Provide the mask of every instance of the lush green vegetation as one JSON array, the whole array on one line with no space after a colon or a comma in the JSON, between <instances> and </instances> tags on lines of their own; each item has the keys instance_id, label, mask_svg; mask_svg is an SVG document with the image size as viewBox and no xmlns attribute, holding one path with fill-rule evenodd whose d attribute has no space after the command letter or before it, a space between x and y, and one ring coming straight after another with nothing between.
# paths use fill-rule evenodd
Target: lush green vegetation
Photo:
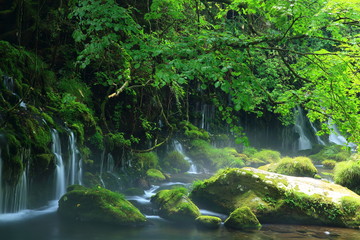
<instances>
[{"instance_id":1,"label":"lush green vegetation","mask_svg":"<svg viewBox=\"0 0 360 240\"><path fill-rule=\"evenodd\" d=\"M8 1L0 12L3 30L0 34L0 129L1 153L4 160L4 181L14 186L27 165L33 181L45 181L52 176L56 164L51 151L51 128L63 133L69 128L75 132L89 185L98 185L97 177L101 156L108 152L115 156L114 165L125 177L163 179L161 171L173 173L186 172L190 164L177 152L169 151L171 139L180 138L186 147L186 153L198 164L214 169L229 167L241 167L252 164L258 165L280 162L280 152L268 149L257 150L249 145L242 122L262 118L267 125L274 117L285 125L294 123L297 106L303 107L307 116L319 130L318 134L329 134L334 123L349 142L360 143L359 54L360 1L356 0L347 1L337 0L292 1L286 0L260 2L252 0L187 0L117 1L113 0L55 1L47 2L36 0ZM333 144L309 156L316 164L326 160L345 161L350 159L351 151ZM356 175L357 161L339 164L335 171L335 181L353 188L352 184L357 184ZM299 163L293 159L284 163L282 173ZM200 109L205 106L213 106L211 120Z\"/></svg>"}]
</instances>

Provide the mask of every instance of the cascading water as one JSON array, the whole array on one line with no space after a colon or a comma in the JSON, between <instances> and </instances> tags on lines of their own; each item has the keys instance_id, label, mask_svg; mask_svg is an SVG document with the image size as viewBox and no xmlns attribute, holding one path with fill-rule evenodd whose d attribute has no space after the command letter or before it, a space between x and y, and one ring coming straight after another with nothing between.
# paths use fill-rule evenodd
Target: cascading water
<instances>
[{"instance_id":1,"label":"cascading water","mask_svg":"<svg viewBox=\"0 0 360 240\"><path fill-rule=\"evenodd\" d=\"M210 125L211 121L215 118L215 108L213 105L203 104L201 106L201 120L200 125L199 127L209 132L210 130Z\"/></svg>"},{"instance_id":2,"label":"cascading water","mask_svg":"<svg viewBox=\"0 0 360 240\"><path fill-rule=\"evenodd\" d=\"M330 121L329 119L328 124L330 131L329 138L329 142L344 146L350 147L354 152L357 145L351 142L348 142L346 138L342 135L336 125L336 124L333 123L331 119Z\"/></svg>"},{"instance_id":3,"label":"cascading water","mask_svg":"<svg viewBox=\"0 0 360 240\"><path fill-rule=\"evenodd\" d=\"M7 213L14 213L18 212L27 208L28 190L28 183L27 179L28 171L28 165L27 163L24 169L15 186L10 185L2 181L3 166L1 154L0 150L0 214ZM23 162L26 151L21 154L21 161Z\"/></svg>"},{"instance_id":4,"label":"cascading water","mask_svg":"<svg viewBox=\"0 0 360 240\"><path fill-rule=\"evenodd\" d=\"M13 95L17 96L20 101L19 105L24 108L26 109L27 107L25 103L26 102L23 102L19 95L15 93L14 88L14 81L12 77L7 76L3 76L3 83L5 87L8 91L12 92Z\"/></svg>"},{"instance_id":5,"label":"cascading water","mask_svg":"<svg viewBox=\"0 0 360 240\"><path fill-rule=\"evenodd\" d=\"M82 163L81 159L79 155L79 152L76 145L76 139L74 133L69 129L66 130L69 132L69 140L68 149L69 153L68 166L67 185L78 184L82 185Z\"/></svg>"},{"instance_id":6,"label":"cascading water","mask_svg":"<svg viewBox=\"0 0 360 240\"><path fill-rule=\"evenodd\" d=\"M305 125L307 120L304 114L302 109L299 105L296 109L297 113L296 112L295 130L299 135L299 137L297 143L297 149L298 151L303 150L311 149L312 147L311 141L309 139L306 135L304 129L305 129Z\"/></svg>"},{"instance_id":7,"label":"cascading water","mask_svg":"<svg viewBox=\"0 0 360 240\"><path fill-rule=\"evenodd\" d=\"M318 144L322 145L326 145L324 141L320 138L321 137L316 134L317 132L317 130L314 125L311 121L309 121L312 128L315 134Z\"/></svg>"},{"instance_id":8,"label":"cascading water","mask_svg":"<svg viewBox=\"0 0 360 240\"><path fill-rule=\"evenodd\" d=\"M174 140L174 144L175 150L179 152L184 158L184 159L190 163L190 169L186 172L192 174L197 174L199 173L196 166L191 159L184 154L183 148L180 142L176 140Z\"/></svg>"},{"instance_id":9,"label":"cascading water","mask_svg":"<svg viewBox=\"0 0 360 240\"><path fill-rule=\"evenodd\" d=\"M65 170L64 161L63 163L61 144L60 138L58 133L54 128L51 132L52 138L52 151L55 156L56 163L55 180L55 198L53 199L59 199L64 193L65 195L66 188L65 190L66 185Z\"/></svg>"},{"instance_id":10,"label":"cascading water","mask_svg":"<svg viewBox=\"0 0 360 240\"><path fill-rule=\"evenodd\" d=\"M101 160L100 171L99 177L102 184L105 189L106 187L106 186L105 182L102 177L104 172L112 174L114 169L114 161L113 157L111 153L108 153L106 157L105 156L105 149L102 154Z\"/></svg>"}]
</instances>

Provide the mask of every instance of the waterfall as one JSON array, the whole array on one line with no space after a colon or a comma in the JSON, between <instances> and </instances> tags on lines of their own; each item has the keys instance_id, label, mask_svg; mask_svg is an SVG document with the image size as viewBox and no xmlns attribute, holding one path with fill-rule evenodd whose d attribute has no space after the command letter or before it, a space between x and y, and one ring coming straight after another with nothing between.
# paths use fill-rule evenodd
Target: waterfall
<instances>
[{"instance_id":1,"label":"waterfall","mask_svg":"<svg viewBox=\"0 0 360 240\"><path fill-rule=\"evenodd\" d=\"M110 153L107 154L107 157L105 157L105 148L104 150L101 157L100 173L99 176L101 182L104 188L106 187L105 184L104 180L103 180L102 176L104 172L111 173L113 173L114 167L114 160L112 154ZM114 174L113 175L114 177Z\"/></svg>"},{"instance_id":2,"label":"waterfall","mask_svg":"<svg viewBox=\"0 0 360 240\"><path fill-rule=\"evenodd\" d=\"M24 108L27 109L27 107L25 103L26 102L23 102L19 95L15 93L14 88L14 81L12 77L7 76L3 76L3 83L6 89L11 92L14 96L16 96L19 100L20 101L19 106Z\"/></svg>"},{"instance_id":3,"label":"waterfall","mask_svg":"<svg viewBox=\"0 0 360 240\"><path fill-rule=\"evenodd\" d=\"M312 128L314 131L318 144L322 145L326 145L324 141L320 138L321 137L316 134L317 132L317 130L311 121L310 120L310 124Z\"/></svg>"},{"instance_id":4,"label":"waterfall","mask_svg":"<svg viewBox=\"0 0 360 240\"><path fill-rule=\"evenodd\" d=\"M15 186L12 186L2 181L3 168L3 164L1 154L1 149L0 151L0 214L5 213L14 213L18 212L27 208L28 188L28 183L27 179L28 171L28 165L27 163L24 169ZM25 150L21 155L21 161L23 162L24 157L26 153Z\"/></svg>"},{"instance_id":5,"label":"waterfall","mask_svg":"<svg viewBox=\"0 0 360 240\"><path fill-rule=\"evenodd\" d=\"M215 107L212 105L203 104L202 106L201 104L201 120L200 125L199 127L209 132L210 130L211 121L216 117L214 117Z\"/></svg>"},{"instance_id":6,"label":"waterfall","mask_svg":"<svg viewBox=\"0 0 360 240\"><path fill-rule=\"evenodd\" d=\"M195 165L191 159L184 154L183 148L180 142L176 140L174 140L174 142L175 150L179 152L184 158L184 159L190 163L190 169L186 172L192 174L197 174L198 172L196 165Z\"/></svg>"},{"instance_id":7,"label":"waterfall","mask_svg":"<svg viewBox=\"0 0 360 240\"><path fill-rule=\"evenodd\" d=\"M307 119L304 114L302 109L299 105L296 109L297 111L295 125L295 130L299 135L299 137L297 143L297 149L295 150L302 150L311 149L312 147L311 141L309 139L306 135L304 130L306 126L306 123Z\"/></svg>"},{"instance_id":8,"label":"waterfall","mask_svg":"<svg viewBox=\"0 0 360 240\"><path fill-rule=\"evenodd\" d=\"M336 125L336 124L333 123L331 119L328 122L328 126L330 130L329 138L329 142L339 145L350 147L354 152L356 148L356 144L347 141L346 139L340 132Z\"/></svg>"},{"instance_id":9,"label":"waterfall","mask_svg":"<svg viewBox=\"0 0 360 240\"><path fill-rule=\"evenodd\" d=\"M76 144L76 139L74 133L69 129L66 130L69 132L69 138L68 151L69 151L68 168L67 185L78 184L82 185L82 162L79 156L79 152L77 147Z\"/></svg>"},{"instance_id":10,"label":"waterfall","mask_svg":"<svg viewBox=\"0 0 360 240\"><path fill-rule=\"evenodd\" d=\"M62 156L61 142L59 136L58 132L54 129L53 128L51 132L52 138L52 151L55 156L56 165L55 176L55 198L53 199L60 199L60 198L66 191L65 186L66 188L65 168Z\"/></svg>"},{"instance_id":11,"label":"waterfall","mask_svg":"<svg viewBox=\"0 0 360 240\"><path fill-rule=\"evenodd\" d=\"M82 184L82 162L79 157L79 153L76 145L76 141L74 133L69 129L67 130L69 134L68 151L68 158L66 159L63 158L62 149L59 133L53 128L51 132L52 140L52 151L55 156L56 165L55 176L55 195L54 199L59 199L66 191L66 186L74 184Z\"/></svg>"}]
</instances>

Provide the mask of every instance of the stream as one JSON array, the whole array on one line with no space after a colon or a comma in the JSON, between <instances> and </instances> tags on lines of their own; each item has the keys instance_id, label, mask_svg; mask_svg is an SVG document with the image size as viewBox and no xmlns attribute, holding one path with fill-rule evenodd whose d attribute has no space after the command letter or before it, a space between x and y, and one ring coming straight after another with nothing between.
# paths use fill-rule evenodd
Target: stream
<instances>
[{"instance_id":1,"label":"stream","mask_svg":"<svg viewBox=\"0 0 360 240\"><path fill-rule=\"evenodd\" d=\"M286 239L305 239L314 240L325 239L348 240L356 240L360 239L360 231L354 229L336 228L321 226L285 225L272 225L264 224L261 230L243 231L229 229L223 226L216 230L209 230L199 229L192 225L185 226L165 220L150 211L151 208L150 197L158 191L176 186L189 186L193 180L208 177L204 174L187 174L173 176L172 181L153 186L141 196L128 196L126 198L143 210L149 221L148 225L141 227L120 227L102 224L84 223L77 223L67 222L58 218L56 211L56 202L51 202L48 207L37 210L25 210L15 214L3 214L0 220L0 233L1 239L8 240L90 240L142 239L168 239L175 240L179 239L204 240L229 239L269 240ZM224 220L227 216L209 211L205 209L201 209L202 214L218 216Z\"/></svg>"}]
</instances>

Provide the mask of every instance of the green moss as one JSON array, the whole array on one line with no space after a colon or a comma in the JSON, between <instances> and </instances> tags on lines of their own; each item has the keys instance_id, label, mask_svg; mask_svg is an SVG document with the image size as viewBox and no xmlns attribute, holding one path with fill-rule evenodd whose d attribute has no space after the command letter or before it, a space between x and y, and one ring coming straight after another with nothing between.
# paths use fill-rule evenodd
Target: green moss
<instances>
[{"instance_id":1,"label":"green moss","mask_svg":"<svg viewBox=\"0 0 360 240\"><path fill-rule=\"evenodd\" d=\"M161 163L163 169L171 173L175 173L184 172L188 171L190 167L190 163L189 162L185 160L183 155L177 151L170 151L172 152L168 152L166 156L163 159Z\"/></svg>"},{"instance_id":2,"label":"green moss","mask_svg":"<svg viewBox=\"0 0 360 240\"><path fill-rule=\"evenodd\" d=\"M195 126L189 122L187 121L182 121L179 125L183 128L184 134L188 139L202 139L208 141L210 140L210 136L208 132L203 129L200 129Z\"/></svg>"},{"instance_id":3,"label":"green moss","mask_svg":"<svg viewBox=\"0 0 360 240\"><path fill-rule=\"evenodd\" d=\"M151 198L151 202L152 202L158 207L159 211L159 216L174 221L184 223L190 223L194 222L196 218L200 215L200 211L196 205L188 198L186 192L188 191L184 188L177 188L170 190L163 190L159 192Z\"/></svg>"},{"instance_id":4,"label":"green moss","mask_svg":"<svg viewBox=\"0 0 360 240\"><path fill-rule=\"evenodd\" d=\"M244 147L243 153L247 155L249 157L251 157L255 155L258 151L256 148L248 146L249 147Z\"/></svg>"},{"instance_id":5,"label":"green moss","mask_svg":"<svg viewBox=\"0 0 360 240\"><path fill-rule=\"evenodd\" d=\"M101 150L104 149L104 139L102 131L100 127L96 127L96 131L90 138L90 143L97 147L97 148Z\"/></svg>"},{"instance_id":6,"label":"green moss","mask_svg":"<svg viewBox=\"0 0 360 240\"><path fill-rule=\"evenodd\" d=\"M252 157L255 162L260 162L264 164L268 163L272 163L277 162L280 160L281 155L279 152L272 150L266 149L264 149L260 151L253 154Z\"/></svg>"},{"instance_id":7,"label":"green moss","mask_svg":"<svg viewBox=\"0 0 360 240\"><path fill-rule=\"evenodd\" d=\"M276 172L276 173L288 175L292 176L307 177L314 177L317 172L317 170L309 158L305 157L301 157L291 158L287 157L282 159L277 163L273 164L269 166L268 171Z\"/></svg>"},{"instance_id":8,"label":"green moss","mask_svg":"<svg viewBox=\"0 0 360 240\"><path fill-rule=\"evenodd\" d=\"M147 169L146 175L148 179L152 182L156 182L163 181L167 178L162 174L162 172L156 169L149 169L148 171Z\"/></svg>"},{"instance_id":9,"label":"green moss","mask_svg":"<svg viewBox=\"0 0 360 240\"><path fill-rule=\"evenodd\" d=\"M260 229L261 225L259 221L249 207L240 207L242 208L238 208L230 214L229 218L225 220L224 225L227 227L238 229Z\"/></svg>"},{"instance_id":10,"label":"green moss","mask_svg":"<svg viewBox=\"0 0 360 240\"><path fill-rule=\"evenodd\" d=\"M209 143L203 140L194 140L190 142L190 149L188 153L192 159L196 161L196 162L200 162L208 168L211 167L214 169L218 169L228 167L241 167L245 165L244 161L246 161L248 157L243 154L239 154L234 148L226 147L228 148L215 148Z\"/></svg>"},{"instance_id":11,"label":"green moss","mask_svg":"<svg viewBox=\"0 0 360 240\"><path fill-rule=\"evenodd\" d=\"M302 178L297 179L265 172L260 170L249 168L242 169L227 169L220 172L216 175L207 180L197 183L190 195L192 200L201 207L215 211L226 213L233 211L237 208L245 206L249 207L256 215L261 222L268 223L294 223L341 226L349 226L347 227L359 226L359 218L357 213L360 205L360 198L352 192L337 185L326 183L322 181L309 179L302 183ZM326 193L309 193L307 188L322 188ZM339 193L350 196L342 199L340 204L339 200L335 200ZM287 183L291 180L292 184Z\"/></svg>"},{"instance_id":12,"label":"green moss","mask_svg":"<svg viewBox=\"0 0 360 240\"><path fill-rule=\"evenodd\" d=\"M141 214L139 210L136 208L121 195L99 187L90 189L77 186L69 189L70 191L65 194L59 201L59 207L58 211L61 217L74 221L93 222L98 222L117 225L135 225L142 224L146 222L145 216Z\"/></svg>"},{"instance_id":13,"label":"green moss","mask_svg":"<svg viewBox=\"0 0 360 240\"><path fill-rule=\"evenodd\" d=\"M325 160L321 162L321 163L325 169L334 169L335 166L337 162L334 160Z\"/></svg>"},{"instance_id":14,"label":"green moss","mask_svg":"<svg viewBox=\"0 0 360 240\"><path fill-rule=\"evenodd\" d=\"M337 164L336 165L334 169L334 179L336 183L346 187L354 191L359 194L360 192L360 162L358 161L347 161L345 162L341 162Z\"/></svg>"},{"instance_id":15,"label":"green moss","mask_svg":"<svg viewBox=\"0 0 360 240\"><path fill-rule=\"evenodd\" d=\"M212 216L200 216L195 219L195 223L197 227L209 229L216 229L220 227L221 223L222 222L220 218Z\"/></svg>"},{"instance_id":16,"label":"green moss","mask_svg":"<svg viewBox=\"0 0 360 240\"><path fill-rule=\"evenodd\" d=\"M148 152L146 153L136 153L133 155L134 157L132 164L133 164L133 168L138 171L142 171L146 172L149 169L154 169L158 168L159 164L159 160L157 154L154 152Z\"/></svg>"},{"instance_id":17,"label":"green moss","mask_svg":"<svg viewBox=\"0 0 360 240\"><path fill-rule=\"evenodd\" d=\"M45 112L41 112L41 115L42 117L46 122L48 124L51 126L55 126L55 123L53 119L49 114Z\"/></svg>"},{"instance_id":18,"label":"green moss","mask_svg":"<svg viewBox=\"0 0 360 240\"><path fill-rule=\"evenodd\" d=\"M315 154L309 156L309 158L313 161L317 163L321 163L322 161L327 160L344 161L349 160L351 154L350 149L339 145L334 145L336 144L333 145L325 146L322 150Z\"/></svg>"}]
</instances>

